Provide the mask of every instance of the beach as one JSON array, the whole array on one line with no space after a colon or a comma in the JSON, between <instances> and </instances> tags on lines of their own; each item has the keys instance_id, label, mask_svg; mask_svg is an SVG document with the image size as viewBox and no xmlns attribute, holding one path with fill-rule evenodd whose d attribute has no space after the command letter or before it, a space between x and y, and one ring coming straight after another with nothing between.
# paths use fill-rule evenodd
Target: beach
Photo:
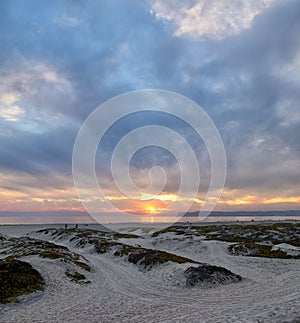
<instances>
[{"instance_id":1,"label":"beach","mask_svg":"<svg viewBox=\"0 0 300 323\"><path fill-rule=\"evenodd\" d=\"M34 254L19 258L28 262L41 273L45 280L45 289L19 298L19 303L0 304L1 322L81 322L85 321L94 322L249 322L297 322L300 317L299 309L300 295L300 275L299 259L282 259L233 255L229 253L227 248L230 243L225 241L207 240L201 235L189 234L177 234L171 231L153 236L151 232L143 236L119 237L117 243L150 250L161 250L202 263L223 267L242 277L242 281L230 284L217 284L213 286L187 286L183 273L188 268L196 265L189 263L178 263L170 261L147 268L129 262L123 257L113 256L114 248L104 253L97 253L91 244L78 244L87 228L79 228L77 232L60 231L60 225L49 226L0 226L2 236L23 236L54 243L68 248L70 252L78 254L90 266L90 271L80 270L86 278L80 284L66 278L65 272L72 269L73 265L59 259L47 259ZM135 233L128 229L129 234Z\"/></svg>"}]
</instances>

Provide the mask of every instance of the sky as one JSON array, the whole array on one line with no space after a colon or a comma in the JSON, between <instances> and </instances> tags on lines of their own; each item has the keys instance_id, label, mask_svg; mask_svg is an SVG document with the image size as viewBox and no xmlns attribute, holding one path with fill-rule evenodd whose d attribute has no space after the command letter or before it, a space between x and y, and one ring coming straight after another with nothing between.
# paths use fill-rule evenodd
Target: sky
<instances>
[{"instance_id":1,"label":"sky","mask_svg":"<svg viewBox=\"0 0 300 323\"><path fill-rule=\"evenodd\" d=\"M161 89L176 92L194 101L204 109L216 125L224 144L227 160L227 176L223 194L215 210L225 211L254 210L287 210L300 209L300 26L300 4L298 0L165 0L101 0L78 1L58 0L1 0L0 7L0 222L11 212L10 219L13 223L16 212L23 212L23 221L31 212L51 216L51 212L81 212L83 208L74 186L72 174L72 150L80 127L93 110L116 95L142 89ZM176 200L183 205L187 199L177 195L180 171L175 157L167 151L156 147L148 147L136 152L130 164L130 176L142 188L149 182L148 172L155 164L163 167L168 177L165 188L155 199L147 199L147 192L132 199L122 195L113 182L110 169L110 156L119 140L138 125L157 124L169 127L188 139L195 152L203 176L197 197L193 201L192 210L200 209L209 184L210 164L207 150L189 126L179 120L157 113L140 113L122 119L108 131L97 154L96 163L97 174L108 200L121 210L138 214L152 215L163 211L169 203ZM112 212L107 208L99 203L99 212Z\"/></svg>"}]
</instances>

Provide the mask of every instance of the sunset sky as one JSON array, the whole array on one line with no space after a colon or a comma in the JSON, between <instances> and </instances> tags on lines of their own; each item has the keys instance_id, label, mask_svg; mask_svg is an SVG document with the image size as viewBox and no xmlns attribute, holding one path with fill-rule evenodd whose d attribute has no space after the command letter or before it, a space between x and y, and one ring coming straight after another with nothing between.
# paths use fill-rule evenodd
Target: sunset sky
<instances>
[{"instance_id":1,"label":"sunset sky","mask_svg":"<svg viewBox=\"0 0 300 323\"><path fill-rule=\"evenodd\" d=\"M67 211L75 212L84 210L75 191L72 174L72 151L77 134L83 122L95 108L114 96L130 91L151 88L177 92L196 102L207 112L219 131L224 144L227 160L227 177L223 194L216 209L224 211L255 210L300 210L300 2L296 0L165 0L50 1L42 0L0 0L0 7L0 222L12 210L11 223L17 211L25 220L30 212ZM130 174L134 182L142 188L148 183L147 171L156 164L164 168L168 177L166 186L159 196L149 201L148 192L136 194L133 200L121 194L113 183L110 170L110 158L114 148L123 135L139 125L157 124L169 127L189 139L200 165L202 180L197 197L193 201L192 211L200 209L208 187L210 175L208 154L202 142L187 125L175 119L154 113L133 115L115 124L104 139L96 159L96 170L107 199L122 210L144 215L162 213L170 202L187 203L189 197L176 195L180 179L179 168L174 156L160 148L149 147L137 152L131 163ZM99 212L110 212L110 210L100 206ZM91 192L91 198L97 198L97 192Z\"/></svg>"}]
</instances>

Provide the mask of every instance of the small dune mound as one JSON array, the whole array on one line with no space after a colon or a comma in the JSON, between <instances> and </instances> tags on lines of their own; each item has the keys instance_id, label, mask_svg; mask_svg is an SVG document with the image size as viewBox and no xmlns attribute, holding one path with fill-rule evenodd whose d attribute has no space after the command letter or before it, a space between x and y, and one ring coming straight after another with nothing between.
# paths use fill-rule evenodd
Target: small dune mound
<instances>
[{"instance_id":1,"label":"small dune mound","mask_svg":"<svg viewBox=\"0 0 300 323\"><path fill-rule=\"evenodd\" d=\"M209 264L202 264L197 267L189 267L184 273L186 280L186 284L190 287L198 285L205 285L226 284L235 283L241 281L242 277L238 275L233 273L225 268L211 265Z\"/></svg>"},{"instance_id":2,"label":"small dune mound","mask_svg":"<svg viewBox=\"0 0 300 323\"><path fill-rule=\"evenodd\" d=\"M23 295L29 294L35 291L43 289L44 282L43 278L38 271L33 268L29 263L18 260L11 258L7 258L0 261L0 303L16 302L17 301L16 297Z\"/></svg>"},{"instance_id":3,"label":"small dune mound","mask_svg":"<svg viewBox=\"0 0 300 323\"><path fill-rule=\"evenodd\" d=\"M12 258L16 258L37 255L43 258L46 258L54 260L58 259L66 263L72 263L90 272L90 268L88 264L86 259L82 256L76 253L70 251L67 247L50 242L32 238L28 237L20 237L18 238L7 238L3 241L0 240L0 255L8 255Z\"/></svg>"},{"instance_id":4,"label":"small dune mound","mask_svg":"<svg viewBox=\"0 0 300 323\"><path fill-rule=\"evenodd\" d=\"M292 245L286 244L280 244L272 246L273 245L266 245L255 243L239 243L228 246L227 250L228 250L229 254L243 256L261 257L270 258L293 259L300 259L300 248Z\"/></svg>"},{"instance_id":5,"label":"small dune mound","mask_svg":"<svg viewBox=\"0 0 300 323\"><path fill-rule=\"evenodd\" d=\"M135 248L137 249L131 252L128 252L128 256L127 260L132 263L137 264L142 268L148 270L152 268L152 267L156 265L161 264L168 262L183 263L197 263L196 261L183 257L177 255L162 251L150 249L140 248ZM125 248L125 255L127 250Z\"/></svg>"}]
</instances>

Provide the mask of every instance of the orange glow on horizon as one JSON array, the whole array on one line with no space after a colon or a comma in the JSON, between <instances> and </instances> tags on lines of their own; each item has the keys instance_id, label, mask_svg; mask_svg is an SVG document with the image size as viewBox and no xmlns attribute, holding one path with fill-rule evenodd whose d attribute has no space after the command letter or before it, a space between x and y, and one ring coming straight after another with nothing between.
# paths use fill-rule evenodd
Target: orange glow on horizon
<instances>
[{"instance_id":1,"label":"orange glow on horizon","mask_svg":"<svg viewBox=\"0 0 300 323\"><path fill-rule=\"evenodd\" d=\"M154 207L150 205L146 207L145 211L146 211L151 214L153 214L157 212L157 209Z\"/></svg>"},{"instance_id":2,"label":"orange glow on horizon","mask_svg":"<svg viewBox=\"0 0 300 323\"><path fill-rule=\"evenodd\" d=\"M241 205L254 204L257 199L257 197L252 195L246 195L241 197L233 199L222 200L222 197L221 200L218 202L221 204L225 204L231 206L237 205Z\"/></svg>"},{"instance_id":3,"label":"orange glow on horizon","mask_svg":"<svg viewBox=\"0 0 300 323\"><path fill-rule=\"evenodd\" d=\"M300 203L300 197L274 197L276 198L264 199L262 203L264 204L268 204L285 203Z\"/></svg>"},{"instance_id":4,"label":"orange glow on horizon","mask_svg":"<svg viewBox=\"0 0 300 323\"><path fill-rule=\"evenodd\" d=\"M61 188L41 189L33 186L25 190L22 186L16 190L5 188L0 189L0 210L5 211L85 211L71 183L68 183ZM173 212L181 212L180 209L191 202L193 203L192 210L195 211L199 210L204 201L204 195L200 194L194 198L190 197L182 197L174 193L164 192L157 196L145 193L133 199L131 199L124 195L113 194L113 191L109 191L106 198L118 209L122 211L135 214L154 215ZM267 205L274 205L274 209L278 208L285 209L300 209L300 196L295 195L287 196L274 195L269 192L247 192L243 190L231 190L225 189L218 203L218 211L227 210L242 210L259 209L263 210L267 208ZM99 212L117 212L113 208L109 208L104 201L99 201ZM91 198L84 201L87 203L94 203L98 197L94 194L90 194ZM169 204L176 201L176 210L167 209Z\"/></svg>"}]
</instances>

